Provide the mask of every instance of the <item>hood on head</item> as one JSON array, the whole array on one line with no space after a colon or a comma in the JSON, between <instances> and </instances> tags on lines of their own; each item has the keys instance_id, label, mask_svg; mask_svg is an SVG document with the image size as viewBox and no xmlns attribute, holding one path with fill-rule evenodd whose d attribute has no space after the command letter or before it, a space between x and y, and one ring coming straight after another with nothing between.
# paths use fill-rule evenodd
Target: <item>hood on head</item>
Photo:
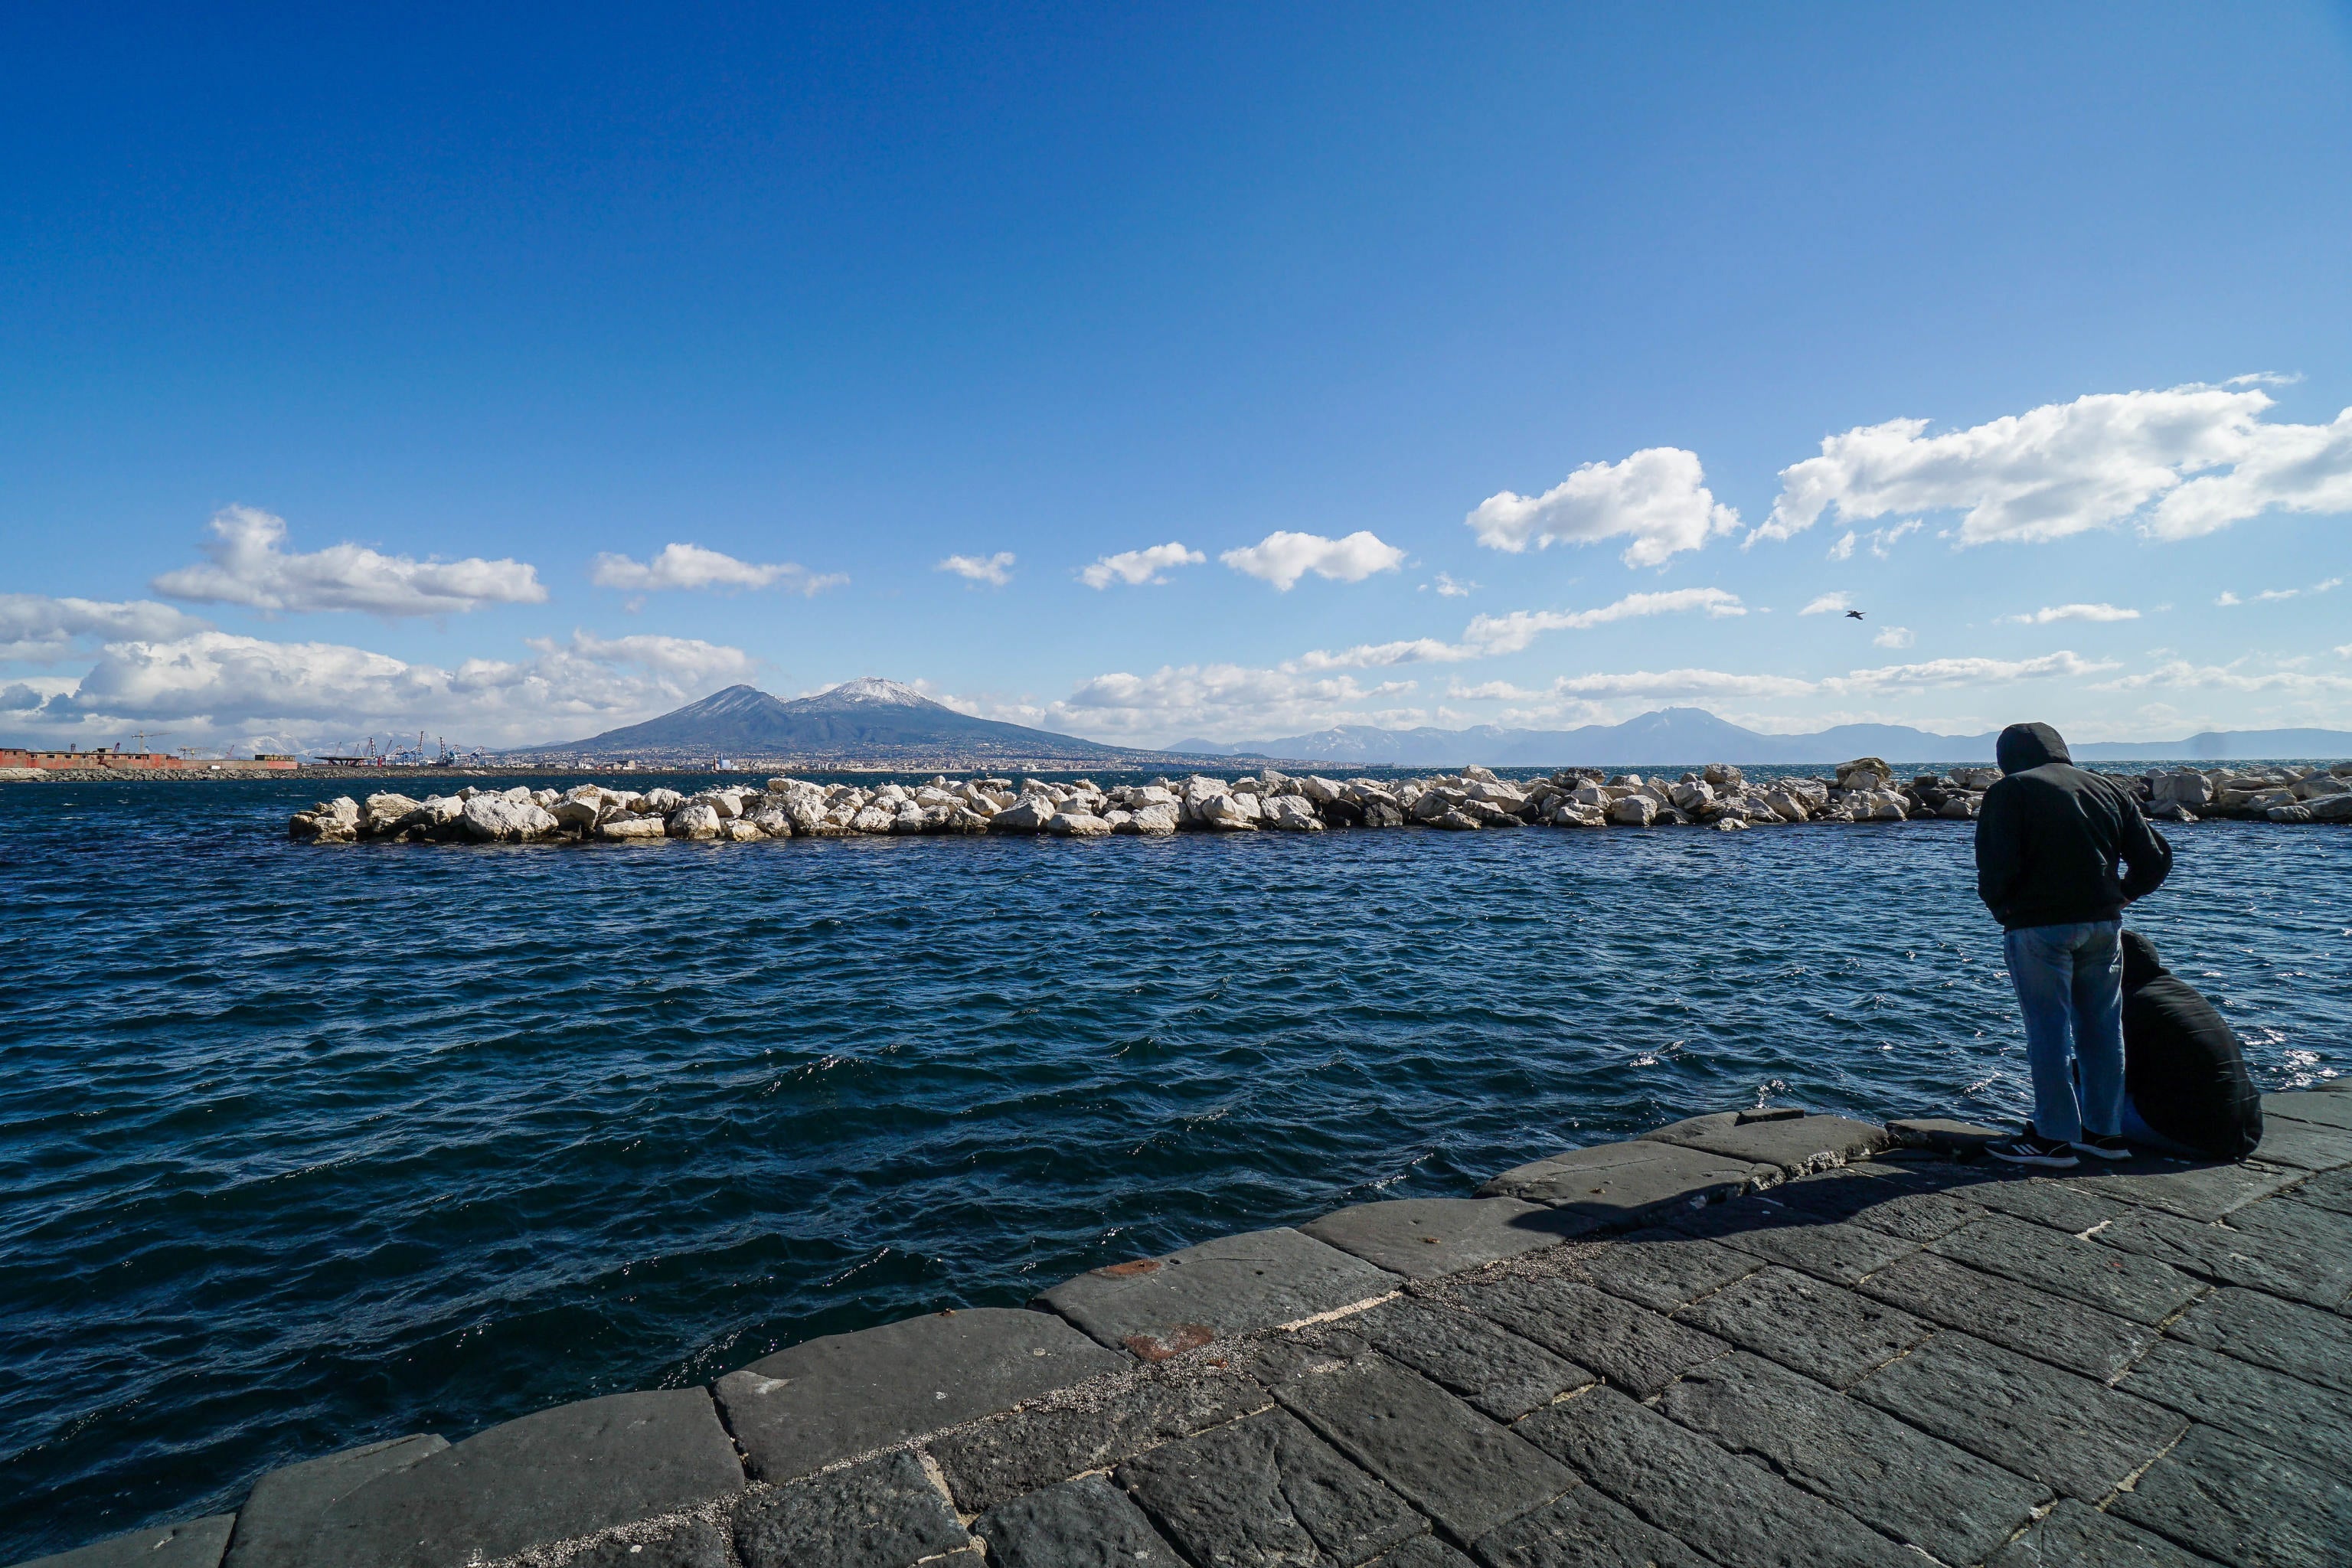
<instances>
[{"instance_id":1,"label":"hood on head","mask_svg":"<svg viewBox=\"0 0 2352 1568\"><path fill-rule=\"evenodd\" d=\"M2012 774L2051 763L2071 763L2072 759L2064 742L2053 727L2042 723L2025 723L2010 725L2000 733L1996 748L1997 762L2004 774Z\"/></svg>"},{"instance_id":2,"label":"hood on head","mask_svg":"<svg viewBox=\"0 0 2352 1568\"><path fill-rule=\"evenodd\" d=\"M2136 989L2167 973L2150 940L2137 931L2124 931L2120 939L2123 959L2124 984L2126 989Z\"/></svg>"}]
</instances>

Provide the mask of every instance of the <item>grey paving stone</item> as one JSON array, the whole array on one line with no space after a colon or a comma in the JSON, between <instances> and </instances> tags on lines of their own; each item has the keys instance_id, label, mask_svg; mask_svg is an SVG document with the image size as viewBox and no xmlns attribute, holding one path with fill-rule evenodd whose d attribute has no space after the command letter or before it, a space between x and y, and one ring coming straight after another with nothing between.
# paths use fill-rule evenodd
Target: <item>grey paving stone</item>
<instances>
[{"instance_id":1,"label":"grey paving stone","mask_svg":"<svg viewBox=\"0 0 2352 1568\"><path fill-rule=\"evenodd\" d=\"M1581 1273L1602 1289L1658 1310L1668 1311L1765 1267L1763 1258L1664 1227L1654 1227L1633 1232L1576 1263Z\"/></svg>"},{"instance_id":2,"label":"grey paving stone","mask_svg":"<svg viewBox=\"0 0 2352 1568\"><path fill-rule=\"evenodd\" d=\"M1919 1547L1949 1563L1974 1563L2001 1545L2053 1497L2049 1489L1915 1429L1891 1416L1747 1352L1738 1352L1687 1374L1664 1391L1658 1406L1664 1414L1739 1454L1748 1455L1893 1538Z\"/></svg>"},{"instance_id":3,"label":"grey paving stone","mask_svg":"<svg viewBox=\"0 0 2352 1568\"><path fill-rule=\"evenodd\" d=\"M1473 1407L1499 1421L1508 1422L1570 1390L1596 1381L1594 1373L1469 1312L1426 1301L1402 1298L1345 1321L1348 1328L1373 1346L1466 1400Z\"/></svg>"},{"instance_id":4,"label":"grey paving stone","mask_svg":"<svg viewBox=\"0 0 2352 1568\"><path fill-rule=\"evenodd\" d=\"M1906 1174L1883 1174L1884 1163L1871 1162L1790 1183L1771 1193L1769 1200L1792 1212L1819 1219L1849 1222L1916 1243L1930 1241L1985 1214L1986 1210L1952 1196L1937 1184Z\"/></svg>"},{"instance_id":5,"label":"grey paving stone","mask_svg":"<svg viewBox=\"0 0 2352 1568\"><path fill-rule=\"evenodd\" d=\"M1987 1560L1986 1568L2208 1568L2207 1561L2145 1531L2070 1499L2061 1500L2057 1507L2018 1539Z\"/></svg>"},{"instance_id":6,"label":"grey paving stone","mask_svg":"<svg viewBox=\"0 0 2352 1568\"><path fill-rule=\"evenodd\" d=\"M1463 1306L1596 1372L1618 1385L1648 1397L1685 1370L1727 1352L1728 1344L1575 1280L1508 1278L1469 1282L1457 1289L1454 1298Z\"/></svg>"},{"instance_id":7,"label":"grey paving stone","mask_svg":"<svg viewBox=\"0 0 2352 1568\"><path fill-rule=\"evenodd\" d=\"M1972 1453L2065 1494L2095 1503L2176 1438L2188 1424L2177 1414L1997 1346L1956 1332L1932 1338L1908 1355L1862 1380L1850 1392L1856 1397Z\"/></svg>"},{"instance_id":8,"label":"grey paving stone","mask_svg":"<svg viewBox=\"0 0 2352 1568\"><path fill-rule=\"evenodd\" d=\"M946 1500L930 1482L915 1453L901 1451L745 1498L735 1507L730 1521L734 1545L747 1568L908 1568L919 1560L967 1548L971 1539Z\"/></svg>"},{"instance_id":9,"label":"grey paving stone","mask_svg":"<svg viewBox=\"0 0 2352 1568\"><path fill-rule=\"evenodd\" d=\"M1298 1227L1304 1234L1409 1279L1424 1279L1476 1267L1549 1247L1591 1227L1575 1215L1514 1198L1412 1198L1360 1205L1330 1213Z\"/></svg>"},{"instance_id":10,"label":"grey paving stone","mask_svg":"<svg viewBox=\"0 0 2352 1568\"><path fill-rule=\"evenodd\" d=\"M1259 1384L1229 1364L1195 1356L1171 1364L1142 1368L1108 1384L1075 1390L1066 1401L993 1419L930 1440L924 1446L941 1468L959 1508L977 1512L1086 1471L1113 1467L1157 1446L1269 1407L1273 1400Z\"/></svg>"},{"instance_id":11,"label":"grey paving stone","mask_svg":"<svg viewBox=\"0 0 2352 1568\"><path fill-rule=\"evenodd\" d=\"M1375 1560L1368 1568L1472 1568L1471 1560L1430 1534L1413 1538Z\"/></svg>"},{"instance_id":12,"label":"grey paving stone","mask_svg":"<svg viewBox=\"0 0 2352 1568\"><path fill-rule=\"evenodd\" d=\"M634 1536L605 1541L566 1562L563 1568L732 1568L727 1552L726 1532L709 1520L688 1519Z\"/></svg>"},{"instance_id":13,"label":"grey paving stone","mask_svg":"<svg viewBox=\"0 0 2352 1568\"><path fill-rule=\"evenodd\" d=\"M1452 1540L1464 1544L1575 1485L1575 1478L1556 1461L1418 1374L1370 1352L1299 1370L1273 1387L1276 1396L1322 1436L1431 1517Z\"/></svg>"},{"instance_id":14,"label":"grey paving stone","mask_svg":"<svg viewBox=\"0 0 2352 1568\"><path fill-rule=\"evenodd\" d=\"M2005 1173L1988 1173L1980 1181L1948 1188L1952 1195L1979 1206L2076 1236L2120 1215L2129 1205L2071 1183L2041 1178L2020 1178Z\"/></svg>"},{"instance_id":15,"label":"grey paving stone","mask_svg":"<svg viewBox=\"0 0 2352 1568\"><path fill-rule=\"evenodd\" d=\"M1892 1120L1885 1126L1896 1147L1930 1150L1947 1153L1973 1152L2007 1135L2000 1130L1942 1117Z\"/></svg>"},{"instance_id":16,"label":"grey paving stone","mask_svg":"<svg viewBox=\"0 0 2352 1568\"><path fill-rule=\"evenodd\" d=\"M1609 1388L1600 1387L1548 1407L1519 1422L1518 1430L1641 1518L1728 1568L1916 1568L1917 1558L1825 1502Z\"/></svg>"},{"instance_id":17,"label":"grey paving stone","mask_svg":"<svg viewBox=\"0 0 2352 1568\"><path fill-rule=\"evenodd\" d=\"M64 1552L22 1563L16 1568L218 1568L236 1516L226 1514L129 1532Z\"/></svg>"},{"instance_id":18,"label":"grey paving stone","mask_svg":"<svg viewBox=\"0 0 2352 1568\"><path fill-rule=\"evenodd\" d=\"M2165 1331L2172 1337L2286 1373L2306 1382L2352 1395L2352 1323L2339 1315L2285 1301L2259 1290L2226 1287L2200 1301Z\"/></svg>"},{"instance_id":19,"label":"grey paving stone","mask_svg":"<svg viewBox=\"0 0 2352 1568\"><path fill-rule=\"evenodd\" d=\"M1768 1200L1759 1198L1675 1221L1673 1228L1708 1238L1839 1285L1849 1285L1916 1249L1920 1244L1865 1226L1836 1221L1820 1221L1804 1215L1764 1206Z\"/></svg>"},{"instance_id":20,"label":"grey paving stone","mask_svg":"<svg viewBox=\"0 0 2352 1568\"><path fill-rule=\"evenodd\" d=\"M2312 1171L2326 1171L2352 1164L2352 1131L2295 1121L2283 1116L2265 1118L2263 1136L2250 1158L2266 1164Z\"/></svg>"},{"instance_id":21,"label":"grey paving stone","mask_svg":"<svg viewBox=\"0 0 2352 1568\"><path fill-rule=\"evenodd\" d=\"M2266 1218L2260 1227L2205 1224L2158 1212L2137 1211L2092 1234L2094 1241L2155 1260L2201 1278L2252 1288L2331 1309L2342 1305L2352 1289L2352 1249L2332 1234L2336 1217L2314 1208L2307 1212L2329 1222L2308 1226L2302 1237L2294 1236L2292 1219ZM2278 1205L2266 1203L2240 1212L2240 1224Z\"/></svg>"},{"instance_id":22,"label":"grey paving stone","mask_svg":"<svg viewBox=\"0 0 2352 1568\"><path fill-rule=\"evenodd\" d=\"M794 1345L719 1379L715 1391L719 1408L758 1479L778 1483L813 1473L825 1465L1000 1411L1097 1374L1123 1370L1133 1363L1052 1314L1024 1310L979 1309L920 1317Z\"/></svg>"},{"instance_id":23,"label":"grey paving stone","mask_svg":"<svg viewBox=\"0 0 2352 1568\"><path fill-rule=\"evenodd\" d=\"M2287 1194L2266 1201L2273 1204L2306 1205L2339 1214L2352 1214L2352 1169L2314 1174Z\"/></svg>"},{"instance_id":24,"label":"grey paving stone","mask_svg":"<svg viewBox=\"0 0 2352 1568\"><path fill-rule=\"evenodd\" d=\"M1836 1387L1843 1387L1916 1346L1932 1331L1928 1325L1894 1306L1775 1267L1738 1281L1676 1312L1675 1319Z\"/></svg>"},{"instance_id":25,"label":"grey paving stone","mask_svg":"<svg viewBox=\"0 0 2352 1568\"><path fill-rule=\"evenodd\" d=\"M1166 1256L1098 1268L1046 1290L1039 1300L1103 1344L1126 1349L1146 1361L1160 1360L1218 1337L1278 1327L1389 1293L1402 1282L1397 1276L1286 1226L1205 1242Z\"/></svg>"},{"instance_id":26,"label":"grey paving stone","mask_svg":"<svg viewBox=\"0 0 2352 1568\"><path fill-rule=\"evenodd\" d=\"M2113 1503L2111 1511L2219 1562L2248 1568L2343 1568L2346 1542L2352 1542L2352 1488L2238 1435L2198 1426Z\"/></svg>"},{"instance_id":27,"label":"grey paving stone","mask_svg":"<svg viewBox=\"0 0 2352 1568\"><path fill-rule=\"evenodd\" d=\"M380 1476L395 1473L450 1447L438 1436L416 1435L363 1446L272 1470L256 1483L238 1514L225 1562L227 1568L309 1568L310 1539L332 1502Z\"/></svg>"},{"instance_id":28,"label":"grey paving stone","mask_svg":"<svg viewBox=\"0 0 2352 1568\"><path fill-rule=\"evenodd\" d=\"M1714 1568L1708 1559L1679 1541L1653 1527L1595 1488L1580 1485L1544 1507L1493 1531L1474 1545L1474 1554L1487 1568Z\"/></svg>"},{"instance_id":29,"label":"grey paving stone","mask_svg":"<svg viewBox=\"0 0 2352 1568\"><path fill-rule=\"evenodd\" d=\"M1225 1568L1283 1568L1319 1563L1355 1568L1427 1529L1427 1522L1385 1486L1348 1463L1286 1411L1274 1410L1164 1446L1120 1467L1117 1476L1164 1532L1192 1562Z\"/></svg>"},{"instance_id":30,"label":"grey paving stone","mask_svg":"<svg viewBox=\"0 0 2352 1568\"><path fill-rule=\"evenodd\" d=\"M1811 1114L1766 1121L1742 1120L1743 1112L1725 1112L1685 1119L1642 1135L1647 1140L1672 1143L1754 1163L1772 1165L1792 1177L1835 1167L1892 1147L1894 1137L1884 1126L1829 1114Z\"/></svg>"},{"instance_id":31,"label":"grey paving stone","mask_svg":"<svg viewBox=\"0 0 2352 1568\"><path fill-rule=\"evenodd\" d=\"M976 1521L973 1531L987 1543L992 1560L1000 1568L1186 1568L1182 1558L1158 1532L1134 1501L1101 1476L1087 1476L1020 1497L988 1511Z\"/></svg>"},{"instance_id":32,"label":"grey paving stone","mask_svg":"<svg viewBox=\"0 0 2352 1568\"><path fill-rule=\"evenodd\" d=\"M2153 1168L2097 1173L2078 1178L2076 1185L2135 1206L2161 1209L2198 1220L2221 1219L2244 1205L2271 1194L2305 1178L2305 1172L2248 1163L2198 1166L2167 1165Z\"/></svg>"},{"instance_id":33,"label":"grey paving stone","mask_svg":"<svg viewBox=\"0 0 2352 1568\"><path fill-rule=\"evenodd\" d=\"M1904 1259L1862 1283L1860 1291L1930 1321L2107 1384L2158 1340L2159 1330L1924 1252Z\"/></svg>"},{"instance_id":34,"label":"grey paving stone","mask_svg":"<svg viewBox=\"0 0 2352 1568\"><path fill-rule=\"evenodd\" d=\"M2352 1480L2352 1405L2337 1393L2190 1344L2168 1341L2152 1350L2117 1386L2124 1392L2174 1409L2198 1422L2234 1431L2344 1479Z\"/></svg>"},{"instance_id":35,"label":"grey paving stone","mask_svg":"<svg viewBox=\"0 0 2352 1568\"><path fill-rule=\"evenodd\" d=\"M1636 1140L1573 1151L1507 1171L1479 1188L1480 1196L1511 1196L1559 1209L1597 1229L1632 1229L1655 1219L1780 1183L1783 1176L1778 1167L1710 1154L1676 1144Z\"/></svg>"},{"instance_id":36,"label":"grey paving stone","mask_svg":"<svg viewBox=\"0 0 2352 1568\"><path fill-rule=\"evenodd\" d=\"M427 1568L502 1557L537 1544L588 1535L607 1528L692 1508L741 1489L744 1471L705 1389L697 1388L615 1394L541 1412L488 1429L403 1469L368 1482L329 1504L311 1540L314 1557L341 1568Z\"/></svg>"},{"instance_id":37,"label":"grey paving stone","mask_svg":"<svg viewBox=\"0 0 2352 1568\"><path fill-rule=\"evenodd\" d=\"M2161 1262L2005 1216L1995 1216L1963 1227L1929 1245L1928 1251L2142 1322L2158 1325L2205 1291L2205 1285Z\"/></svg>"},{"instance_id":38,"label":"grey paving stone","mask_svg":"<svg viewBox=\"0 0 2352 1568\"><path fill-rule=\"evenodd\" d=\"M2272 1117L2292 1119L2343 1130L2352 1130L2352 1099L2322 1092L2305 1091L2286 1091L2263 1094L2262 1102L2266 1122Z\"/></svg>"}]
</instances>

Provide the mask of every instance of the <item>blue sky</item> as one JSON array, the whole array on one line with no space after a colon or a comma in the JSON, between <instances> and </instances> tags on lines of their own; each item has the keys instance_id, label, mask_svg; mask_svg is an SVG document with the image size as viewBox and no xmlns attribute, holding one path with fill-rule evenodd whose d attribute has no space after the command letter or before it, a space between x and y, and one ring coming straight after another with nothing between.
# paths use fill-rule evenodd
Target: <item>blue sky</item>
<instances>
[{"instance_id":1,"label":"blue sky","mask_svg":"<svg viewBox=\"0 0 2352 1568\"><path fill-rule=\"evenodd\" d=\"M740 679L787 695L880 673L978 710L1115 741L1272 737L1337 722L1571 725L1686 702L1772 731L1865 717L1967 731L2036 716L2086 739L2352 721L2352 7L1967 7L1013 10L389 11L17 9L0 19L0 738L324 746L420 727L473 744L565 738L634 720Z\"/></svg>"}]
</instances>

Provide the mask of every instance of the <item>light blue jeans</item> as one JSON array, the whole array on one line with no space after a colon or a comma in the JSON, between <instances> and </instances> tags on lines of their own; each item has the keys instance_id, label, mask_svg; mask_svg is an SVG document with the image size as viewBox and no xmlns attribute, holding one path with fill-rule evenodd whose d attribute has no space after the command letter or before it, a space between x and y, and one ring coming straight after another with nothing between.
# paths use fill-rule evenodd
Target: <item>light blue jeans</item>
<instances>
[{"instance_id":1,"label":"light blue jeans","mask_svg":"<svg viewBox=\"0 0 2352 1568\"><path fill-rule=\"evenodd\" d=\"M2042 1137L2063 1142L2077 1142L2084 1131L2116 1136L2122 1130L2125 1069L2122 1031L2120 922L2112 921L2016 929L2004 933L2004 956L2022 1012L2034 1096L2034 1129Z\"/></svg>"}]
</instances>

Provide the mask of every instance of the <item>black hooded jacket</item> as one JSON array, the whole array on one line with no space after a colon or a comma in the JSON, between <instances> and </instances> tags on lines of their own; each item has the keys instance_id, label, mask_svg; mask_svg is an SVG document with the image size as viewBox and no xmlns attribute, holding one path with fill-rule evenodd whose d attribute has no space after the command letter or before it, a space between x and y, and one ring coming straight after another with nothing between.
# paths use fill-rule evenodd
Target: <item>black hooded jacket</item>
<instances>
[{"instance_id":1,"label":"black hooded jacket","mask_svg":"<svg viewBox=\"0 0 2352 1568\"><path fill-rule=\"evenodd\" d=\"M2263 1139L2261 1098L2245 1068L2241 1044L2221 1015L2200 992L2164 969L2150 941L2134 931L2123 932L2126 1090L2143 1121L2156 1131L2218 1160L2240 1160L2250 1154Z\"/></svg>"},{"instance_id":2,"label":"black hooded jacket","mask_svg":"<svg viewBox=\"0 0 2352 1568\"><path fill-rule=\"evenodd\" d=\"M2050 725L2010 725L1999 737L1996 752L2004 775L1984 795L1975 836L1979 896L2006 929L2117 920L2125 904L2156 889L2170 870L2172 855L2168 843L2148 825L2134 796L2117 781L2074 767L2063 742Z\"/></svg>"}]
</instances>

